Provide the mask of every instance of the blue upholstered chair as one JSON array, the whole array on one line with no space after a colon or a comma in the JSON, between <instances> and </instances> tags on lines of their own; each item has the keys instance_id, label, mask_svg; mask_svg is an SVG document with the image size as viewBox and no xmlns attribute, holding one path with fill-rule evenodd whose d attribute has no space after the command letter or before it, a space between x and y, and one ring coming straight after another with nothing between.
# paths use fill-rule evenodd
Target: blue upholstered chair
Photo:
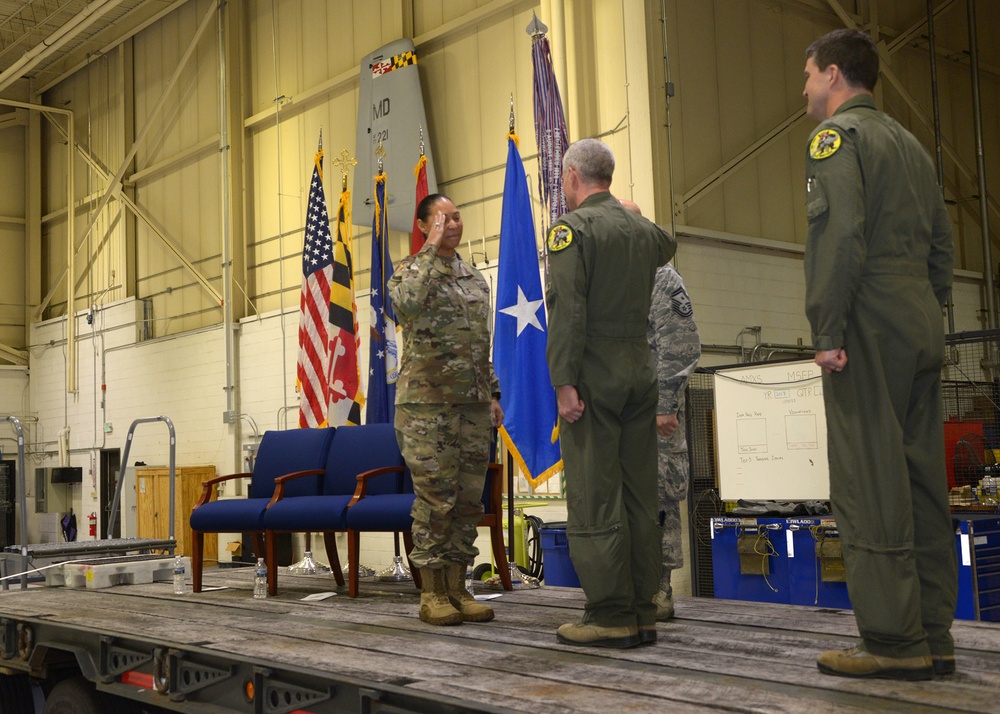
<instances>
[{"instance_id":1,"label":"blue upholstered chair","mask_svg":"<svg viewBox=\"0 0 1000 714\"><path fill-rule=\"evenodd\" d=\"M316 496L320 491L321 479L335 431L331 428L266 431L258 449L252 473L240 473L221 476L203 482L203 493L192 511L189 522L192 530L192 567L194 592L201 592L203 565L203 541L205 533L250 533L254 540L255 554L264 554L264 514L274 494L278 477L288 474L300 475L288 489L288 496ZM244 477L251 477L248 498L242 499L212 500L217 485L225 481Z\"/></svg>"},{"instance_id":2,"label":"blue upholstered chair","mask_svg":"<svg viewBox=\"0 0 1000 714\"><path fill-rule=\"evenodd\" d=\"M358 572L359 540L361 532L402 532L407 557L413 546L411 535L412 519L410 513L415 498L409 468L402 467L386 468L358 474L356 492L347 510L349 581L349 597L356 597L358 593ZM492 463L488 466L483 495L484 514L477 526L490 528L492 549L500 578L506 590L513 590L502 532L502 466ZM416 587L421 587L420 573L411 563L410 567Z\"/></svg>"},{"instance_id":3,"label":"blue upholstered chair","mask_svg":"<svg viewBox=\"0 0 1000 714\"><path fill-rule=\"evenodd\" d=\"M358 572L360 531L402 533L405 551L408 556L413 547L411 531L413 521L410 513L415 498L410 470L404 465L378 469L356 475L356 490L347 512L348 535L349 597L356 597L358 593ZM421 586L419 571L410 563L411 574L417 587Z\"/></svg>"},{"instance_id":4,"label":"blue upholstered chair","mask_svg":"<svg viewBox=\"0 0 1000 714\"><path fill-rule=\"evenodd\" d=\"M391 424L372 424L337 428L330 447L319 494L303 498L297 497L289 491L300 477L294 474L277 479L274 495L263 517L268 553L268 584L270 595L276 594L277 572L274 532L319 532L323 534L324 542L338 585L344 585L335 538L336 531L347 531L347 511L356 489L358 474L388 467L401 469L403 463L396 440L394 428ZM400 491L401 475L383 487L387 490Z\"/></svg>"}]
</instances>

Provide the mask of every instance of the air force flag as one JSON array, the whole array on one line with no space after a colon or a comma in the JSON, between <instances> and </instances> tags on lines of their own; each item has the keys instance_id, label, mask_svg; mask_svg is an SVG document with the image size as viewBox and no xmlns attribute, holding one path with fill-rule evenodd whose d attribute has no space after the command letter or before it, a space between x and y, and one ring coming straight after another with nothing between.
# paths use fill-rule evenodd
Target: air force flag
<instances>
[{"instance_id":1,"label":"air force flag","mask_svg":"<svg viewBox=\"0 0 1000 714\"><path fill-rule=\"evenodd\" d=\"M562 469L559 445L550 439L557 421L556 400L545 357L547 330L532 214L525 172L514 137L508 137L508 156L502 210L494 343L494 369L500 381L505 419L500 434L509 451L532 486L537 486Z\"/></svg>"}]
</instances>

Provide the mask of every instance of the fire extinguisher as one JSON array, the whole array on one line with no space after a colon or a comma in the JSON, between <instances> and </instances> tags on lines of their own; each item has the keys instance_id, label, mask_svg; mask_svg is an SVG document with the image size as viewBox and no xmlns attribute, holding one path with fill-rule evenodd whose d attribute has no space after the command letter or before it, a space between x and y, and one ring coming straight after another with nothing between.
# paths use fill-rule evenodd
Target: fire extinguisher
<instances>
[{"instance_id":1,"label":"fire extinguisher","mask_svg":"<svg viewBox=\"0 0 1000 714\"><path fill-rule=\"evenodd\" d=\"M96 512L92 512L89 516L89 535L92 537L96 537L97 533L97 516Z\"/></svg>"}]
</instances>

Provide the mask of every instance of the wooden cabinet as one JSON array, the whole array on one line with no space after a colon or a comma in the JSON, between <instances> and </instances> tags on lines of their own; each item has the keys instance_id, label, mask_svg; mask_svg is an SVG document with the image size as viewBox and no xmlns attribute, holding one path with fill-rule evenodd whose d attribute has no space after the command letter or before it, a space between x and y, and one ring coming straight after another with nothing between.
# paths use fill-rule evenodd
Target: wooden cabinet
<instances>
[{"instance_id":1,"label":"wooden cabinet","mask_svg":"<svg viewBox=\"0 0 1000 714\"><path fill-rule=\"evenodd\" d=\"M169 503L170 487L169 466L156 467L136 467L136 484L137 536L141 538L165 539L169 537ZM177 466L176 470L175 491L175 516L174 533L177 544L176 554L191 556L191 533L189 521L193 506L203 492L202 482L216 476L215 466ZM205 537L204 557L206 561L218 560L218 545L216 537Z\"/></svg>"}]
</instances>

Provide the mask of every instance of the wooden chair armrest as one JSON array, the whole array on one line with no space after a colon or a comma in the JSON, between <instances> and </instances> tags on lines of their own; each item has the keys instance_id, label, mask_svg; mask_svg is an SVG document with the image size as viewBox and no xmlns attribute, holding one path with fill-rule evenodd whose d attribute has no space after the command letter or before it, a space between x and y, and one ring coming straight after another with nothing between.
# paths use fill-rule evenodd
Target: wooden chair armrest
<instances>
[{"instance_id":1,"label":"wooden chair armrest","mask_svg":"<svg viewBox=\"0 0 1000 714\"><path fill-rule=\"evenodd\" d=\"M238 473L226 475L218 476L202 482L203 491L198 501L194 504L193 509L210 501L214 490L213 486L225 481L243 477L249 477L253 475L249 473Z\"/></svg>"},{"instance_id":2,"label":"wooden chair armrest","mask_svg":"<svg viewBox=\"0 0 1000 714\"><path fill-rule=\"evenodd\" d=\"M369 479L377 476L395 472L404 472L406 467L400 466L392 466L388 467L383 467L360 473L356 476L358 483L353 498L348 504L348 508L356 503L365 496L367 489L367 483Z\"/></svg>"},{"instance_id":3,"label":"wooden chair armrest","mask_svg":"<svg viewBox=\"0 0 1000 714\"><path fill-rule=\"evenodd\" d=\"M289 481L307 476L324 474L326 469L310 469L291 473L280 476L275 479L275 490L271 500L266 507L269 508L275 503L283 498L285 488L285 484Z\"/></svg>"}]
</instances>

